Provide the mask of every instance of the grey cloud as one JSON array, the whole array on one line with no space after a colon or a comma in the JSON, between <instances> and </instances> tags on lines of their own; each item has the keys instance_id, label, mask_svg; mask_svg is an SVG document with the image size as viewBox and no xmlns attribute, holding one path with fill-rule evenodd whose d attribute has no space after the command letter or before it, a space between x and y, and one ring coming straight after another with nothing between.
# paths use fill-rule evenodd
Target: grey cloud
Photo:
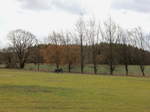
<instances>
[{"instance_id":1,"label":"grey cloud","mask_svg":"<svg viewBox=\"0 0 150 112\"><path fill-rule=\"evenodd\" d=\"M46 10L51 8L50 4L51 2L51 0L16 0L21 4L21 8L25 9L34 10Z\"/></svg>"},{"instance_id":2,"label":"grey cloud","mask_svg":"<svg viewBox=\"0 0 150 112\"><path fill-rule=\"evenodd\" d=\"M32 10L33 11L37 11L50 10L54 9L66 11L70 13L77 14L81 14L82 12L82 14L86 13L85 11L80 4L78 0L16 0L21 4L21 8L24 9Z\"/></svg>"},{"instance_id":3,"label":"grey cloud","mask_svg":"<svg viewBox=\"0 0 150 112\"><path fill-rule=\"evenodd\" d=\"M150 0L113 0L112 4L112 8L118 9L121 10L119 9L131 10L139 12L150 13Z\"/></svg>"},{"instance_id":4,"label":"grey cloud","mask_svg":"<svg viewBox=\"0 0 150 112\"><path fill-rule=\"evenodd\" d=\"M54 6L62 10L63 10L74 13L75 14L80 14L78 15L86 13L84 9L80 6L79 2L74 2L78 0L53 0L52 3Z\"/></svg>"}]
</instances>

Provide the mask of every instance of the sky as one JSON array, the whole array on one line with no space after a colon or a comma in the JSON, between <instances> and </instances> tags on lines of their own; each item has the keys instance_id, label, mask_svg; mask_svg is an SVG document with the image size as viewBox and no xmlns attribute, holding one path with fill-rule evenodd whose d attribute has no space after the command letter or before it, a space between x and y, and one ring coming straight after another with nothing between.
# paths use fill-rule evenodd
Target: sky
<instances>
[{"instance_id":1,"label":"sky","mask_svg":"<svg viewBox=\"0 0 150 112\"><path fill-rule=\"evenodd\" d=\"M29 31L34 34L37 38L41 40L47 37L50 32L53 31L59 31L63 30L64 31L71 30L74 26L79 17L82 15L86 18L90 17L94 17L98 21L102 22L106 20L110 17L118 24L124 28L128 29L138 27L136 26L141 26L146 32L150 32L150 0L1 0L0 3L0 48L2 48L8 46L7 35L9 32L18 29L22 29L28 31Z\"/></svg>"}]
</instances>

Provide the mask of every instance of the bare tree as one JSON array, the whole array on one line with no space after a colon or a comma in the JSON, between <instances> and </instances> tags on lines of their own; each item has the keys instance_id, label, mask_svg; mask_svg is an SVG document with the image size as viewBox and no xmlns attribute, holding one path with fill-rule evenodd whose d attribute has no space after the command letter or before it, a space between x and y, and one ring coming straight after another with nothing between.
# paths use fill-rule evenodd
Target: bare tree
<instances>
[{"instance_id":1,"label":"bare tree","mask_svg":"<svg viewBox=\"0 0 150 112\"><path fill-rule=\"evenodd\" d=\"M58 33L54 32L50 34L48 38L48 39L50 43L49 49L48 47L50 57L49 58L51 59L48 59L52 61L51 62L56 64L56 68L59 69L60 69L60 65L62 62L62 39L63 41L62 37L63 39L63 34L62 33Z\"/></svg>"},{"instance_id":2,"label":"bare tree","mask_svg":"<svg viewBox=\"0 0 150 112\"><path fill-rule=\"evenodd\" d=\"M145 76L145 55L146 57L145 51L146 45L145 47L146 43L146 37L145 37L141 27L137 27L139 28L135 28L133 32L134 46L140 49L135 52L136 54L136 60L139 66L143 76Z\"/></svg>"},{"instance_id":3,"label":"bare tree","mask_svg":"<svg viewBox=\"0 0 150 112\"><path fill-rule=\"evenodd\" d=\"M12 47L13 47L15 53L18 59L19 63L19 67L22 69L24 68L25 64L26 61L29 55L30 54L29 49L30 48L35 45L37 40L35 36L29 32L25 31L21 29L16 29L18 30L13 31L8 34L8 38Z\"/></svg>"},{"instance_id":4,"label":"bare tree","mask_svg":"<svg viewBox=\"0 0 150 112\"><path fill-rule=\"evenodd\" d=\"M82 17L80 18L79 19L76 24L76 28L80 42L80 61L81 69L81 73L84 73L84 45L83 40L84 42L85 28L85 23Z\"/></svg>"},{"instance_id":5,"label":"bare tree","mask_svg":"<svg viewBox=\"0 0 150 112\"><path fill-rule=\"evenodd\" d=\"M65 62L68 66L68 71L71 72L72 67L73 69L73 64L77 64L79 61L79 57L80 59L79 54L80 54L79 47L80 46L76 45L76 38L72 32L68 32L64 35L64 36L65 43L64 41L65 50L64 48L65 52L64 50L65 55L64 53L65 57Z\"/></svg>"},{"instance_id":6,"label":"bare tree","mask_svg":"<svg viewBox=\"0 0 150 112\"><path fill-rule=\"evenodd\" d=\"M116 58L115 55L115 49L114 47L118 41L118 34L116 33L118 33L117 29L118 31L118 27L111 19L110 17L109 20L105 22L103 27L101 29L101 35L103 39L104 42L108 43L108 47L109 45L107 55L107 59L109 66L110 73L112 76L115 69Z\"/></svg>"},{"instance_id":7,"label":"bare tree","mask_svg":"<svg viewBox=\"0 0 150 112\"><path fill-rule=\"evenodd\" d=\"M129 32L124 30L121 28L119 28L118 37L119 35L119 41L121 45L120 49L119 47L119 52L120 54L119 55L123 64L124 64L125 72L126 70L126 75L128 75L128 70L129 72L128 68L130 55L129 48L128 46L130 42L129 36Z\"/></svg>"},{"instance_id":8,"label":"bare tree","mask_svg":"<svg viewBox=\"0 0 150 112\"><path fill-rule=\"evenodd\" d=\"M86 36L88 43L88 44L91 48L92 55L92 59L94 71L95 74L97 74L97 55L98 45L100 42L100 37L99 39L100 34L99 36L100 32L100 28L98 24L97 26L95 19L91 19L88 23L86 27Z\"/></svg>"},{"instance_id":9,"label":"bare tree","mask_svg":"<svg viewBox=\"0 0 150 112\"><path fill-rule=\"evenodd\" d=\"M39 41L37 41L36 45L34 47L30 48L30 50L31 52L28 60L30 60L30 62L34 63L37 68L37 71L40 71L40 64L43 63L43 58L41 53L42 45L41 46Z\"/></svg>"}]
</instances>

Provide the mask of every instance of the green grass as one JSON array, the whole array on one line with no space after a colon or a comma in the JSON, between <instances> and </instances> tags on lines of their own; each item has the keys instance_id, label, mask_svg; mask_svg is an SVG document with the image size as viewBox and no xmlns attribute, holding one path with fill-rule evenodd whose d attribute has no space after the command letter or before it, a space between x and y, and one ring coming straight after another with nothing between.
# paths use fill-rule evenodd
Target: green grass
<instances>
[{"instance_id":1,"label":"green grass","mask_svg":"<svg viewBox=\"0 0 150 112\"><path fill-rule=\"evenodd\" d=\"M125 77L113 76L104 76L86 75L64 74L41 73L35 72L27 72L23 71L11 70L0 69L0 112L150 112L150 79L148 78Z\"/></svg>"}]
</instances>

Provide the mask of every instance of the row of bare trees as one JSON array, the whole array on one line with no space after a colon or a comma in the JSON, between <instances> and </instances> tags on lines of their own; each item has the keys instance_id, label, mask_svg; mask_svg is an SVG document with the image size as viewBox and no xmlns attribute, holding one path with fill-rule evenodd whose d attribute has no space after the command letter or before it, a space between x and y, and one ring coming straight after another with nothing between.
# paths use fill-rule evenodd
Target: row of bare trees
<instances>
[{"instance_id":1,"label":"row of bare trees","mask_svg":"<svg viewBox=\"0 0 150 112\"><path fill-rule=\"evenodd\" d=\"M70 72L72 64L75 63L73 58L70 58L73 54L70 54L70 51L74 50L69 46L73 46L80 49L75 49L77 50L76 55L74 53L74 55L76 58L76 63L78 62L79 63L80 61L81 73L84 73L84 65L87 63L85 62L89 59L85 59L89 53L91 57L90 58L91 61L90 64L93 64L93 70L96 75L97 73L97 65L100 64L99 59L100 61L103 55L109 67L110 74L113 75L115 69L117 64L122 64L123 64L126 72L127 76L129 71L128 67L131 63L139 65L139 67L144 77L145 75L144 71L145 69L145 59L147 55L145 51L149 51L149 41L148 36L144 33L140 27L130 30L130 31L122 29L119 25L115 24L111 19L111 18L103 24L100 24L95 21L95 19L91 19L87 21L84 21L81 17L77 22L76 27L74 32L64 33L55 32L49 35L50 44L55 45L56 49L58 48L60 50L60 46L63 47L67 48L66 50L68 55L67 56L66 60L67 60L72 63L69 63L68 64L69 72ZM58 62L55 65L59 65L61 61L60 60L62 56L59 55L60 51L59 50L54 57L55 57ZM103 47L102 49L101 44L103 43L107 44L105 48L106 52L102 52ZM131 50L129 50L133 47L135 47ZM120 63L118 61L118 60L122 62ZM58 56L60 56L59 60L58 57ZM130 58L133 57L135 58ZM56 67L59 68L58 66Z\"/></svg>"},{"instance_id":2,"label":"row of bare trees","mask_svg":"<svg viewBox=\"0 0 150 112\"><path fill-rule=\"evenodd\" d=\"M144 77L145 75L145 67L150 48L149 43L149 35L143 32L142 28L138 27L130 30L126 30L122 28L118 25L113 22L110 17L105 23L101 24L96 21L93 18L87 21L80 17L75 26L75 30L68 32L54 32L50 33L47 40L48 40L47 44L40 45L37 40L35 36L31 33L20 29L10 32L8 35L11 47L3 52L9 59L7 62L9 66L12 61L15 66L19 65L19 68L24 68L25 64L29 62L36 63L38 64L38 70L39 68L39 63L44 63L55 64L57 69L59 69L61 64L68 65L68 70L70 73L72 68L73 64L80 65L81 73L84 73L84 68L85 64L93 64L93 71L96 75L98 72L98 65L103 64L108 64L110 74L113 75L117 64L123 65L127 76L129 73L128 65L133 64L137 64L139 67ZM33 61L28 61L29 57Z\"/></svg>"}]
</instances>

